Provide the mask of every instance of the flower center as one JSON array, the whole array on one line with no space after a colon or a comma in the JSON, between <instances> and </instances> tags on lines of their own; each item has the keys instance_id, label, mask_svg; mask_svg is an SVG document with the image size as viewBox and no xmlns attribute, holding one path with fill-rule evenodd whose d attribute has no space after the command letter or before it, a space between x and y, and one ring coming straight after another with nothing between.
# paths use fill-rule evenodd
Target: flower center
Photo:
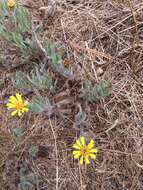
<instances>
[{"instance_id":1,"label":"flower center","mask_svg":"<svg viewBox=\"0 0 143 190\"><path fill-rule=\"evenodd\" d=\"M89 149L86 147L82 147L80 151L82 156L84 156L84 157L88 155L89 153Z\"/></svg>"},{"instance_id":2,"label":"flower center","mask_svg":"<svg viewBox=\"0 0 143 190\"><path fill-rule=\"evenodd\" d=\"M16 109L22 110L24 106L23 103L17 103L16 105Z\"/></svg>"}]
</instances>

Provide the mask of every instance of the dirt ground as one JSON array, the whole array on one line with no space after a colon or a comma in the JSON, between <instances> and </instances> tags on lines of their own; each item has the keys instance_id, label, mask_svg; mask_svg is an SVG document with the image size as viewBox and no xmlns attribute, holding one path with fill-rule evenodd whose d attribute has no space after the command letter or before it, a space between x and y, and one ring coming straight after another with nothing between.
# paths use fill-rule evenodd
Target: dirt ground
<instances>
[{"instance_id":1,"label":"dirt ground","mask_svg":"<svg viewBox=\"0 0 143 190\"><path fill-rule=\"evenodd\" d=\"M80 82L69 83L61 78L56 78L59 86L58 91L54 94L42 92L46 97L59 97L67 102L70 98L70 103L66 105L66 114L60 115L54 115L50 118L46 115L41 115L27 114L23 119L11 118L5 106L5 103L9 95L15 94L15 89L11 84L10 75L18 70L23 70L24 68L15 68L9 69L9 65L16 65L18 55L7 42L1 40L0 55L8 56L8 68L0 67L0 79L4 80L4 84L0 91L0 190L63 190L143 190L143 69L143 2L140 0L61 0L54 1L38 0L22 0L22 4L30 11L33 21L43 27L44 36L57 43L59 50L65 52L65 57L74 65L79 66L80 70ZM86 167L79 167L77 160L74 160L72 154L72 145L80 135L84 135L87 139L94 138L96 147L98 147L97 161ZM111 81L111 96L98 101L90 103L79 99L80 89L87 74L94 84L103 79ZM15 143L10 130L15 127L20 127L24 129L24 134L20 143ZM85 121L77 126L76 119L79 109L79 104L86 114ZM36 144L39 148L38 154L34 159L29 155L29 148ZM21 181L27 177L32 185L24 188L20 186ZM31 93L24 96L30 99L35 95ZM33 177L38 176L38 183L34 184Z\"/></svg>"}]
</instances>

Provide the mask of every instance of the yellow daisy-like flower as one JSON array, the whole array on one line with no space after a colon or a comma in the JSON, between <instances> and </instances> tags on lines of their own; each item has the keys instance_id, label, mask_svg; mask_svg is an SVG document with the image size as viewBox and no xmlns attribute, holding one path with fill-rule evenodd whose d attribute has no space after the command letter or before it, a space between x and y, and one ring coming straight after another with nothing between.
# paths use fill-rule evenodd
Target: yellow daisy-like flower
<instances>
[{"instance_id":1,"label":"yellow daisy-like flower","mask_svg":"<svg viewBox=\"0 0 143 190\"><path fill-rule=\"evenodd\" d=\"M10 8L14 8L16 4L16 0L7 0L7 6Z\"/></svg>"},{"instance_id":2,"label":"yellow daisy-like flower","mask_svg":"<svg viewBox=\"0 0 143 190\"><path fill-rule=\"evenodd\" d=\"M23 116L21 115L25 112L28 112L29 108L28 110L28 101L24 101L21 94L17 93L16 92L16 96L10 96L8 100L8 103L6 105L8 109L14 109L14 110L11 114L12 116L16 116L14 115L18 114L18 116Z\"/></svg>"},{"instance_id":3,"label":"yellow daisy-like flower","mask_svg":"<svg viewBox=\"0 0 143 190\"><path fill-rule=\"evenodd\" d=\"M76 159L80 159L79 162L81 166L85 160L85 164L90 164L90 158L94 160L96 160L96 154L98 151L98 149L96 148L94 148L94 141L92 138L87 146L86 144L85 137L81 136L80 138L76 140L76 142L73 146L74 149L77 149L73 151L74 158Z\"/></svg>"}]
</instances>

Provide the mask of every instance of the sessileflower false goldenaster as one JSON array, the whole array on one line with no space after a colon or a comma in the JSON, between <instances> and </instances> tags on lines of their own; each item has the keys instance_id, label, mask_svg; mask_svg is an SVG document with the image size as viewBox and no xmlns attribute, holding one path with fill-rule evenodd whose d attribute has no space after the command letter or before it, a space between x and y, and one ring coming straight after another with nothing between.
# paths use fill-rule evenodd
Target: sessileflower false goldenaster
<instances>
[{"instance_id":1,"label":"sessileflower false goldenaster","mask_svg":"<svg viewBox=\"0 0 143 190\"><path fill-rule=\"evenodd\" d=\"M16 0L7 0L7 6L10 8L14 8L16 4Z\"/></svg>"},{"instance_id":2,"label":"sessileflower false goldenaster","mask_svg":"<svg viewBox=\"0 0 143 190\"><path fill-rule=\"evenodd\" d=\"M85 160L85 164L90 164L90 158L96 161L96 154L98 151L98 149L96 148L94 148L94 141L92 138L87 146L86 143L85 137L81 136L80 138L76 140L76 142L73 146L74 149L77 149L75 150L73 150L73 155L75 159L79 159L79 160L80 165L82 165Z\"/></svg>"},{"instance_id":3,"label":"sessileflower false goldenaster","mask_svg":"<svg viewBox=\"0 0 143 190\"><path fill-rule=\"evenodd\" d=\"M7 105L6 103L7 109L11 109L15 110L10 114L13 116L15 116L17 113L19 117L23 115L21 114L24 114L24 112L28 112L29 108L28 110L28 101L24 101L21 94L17 93L16 92L16 96L10 96L8 100L8 101Z\"/></svg>"}]
</instances>

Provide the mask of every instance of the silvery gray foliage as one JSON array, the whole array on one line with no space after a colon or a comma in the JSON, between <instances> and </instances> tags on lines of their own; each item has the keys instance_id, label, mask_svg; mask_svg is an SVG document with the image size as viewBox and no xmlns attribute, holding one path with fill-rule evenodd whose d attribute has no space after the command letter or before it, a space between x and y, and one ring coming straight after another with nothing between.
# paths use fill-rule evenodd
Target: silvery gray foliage
<instances>
[{"instance_id":1,"label":"silvery gray foliage","mask_svg":"<svg viewBox=\"0 0 143 190\"><path fill-rule=\"evenodd\" d=\"M106 97L110 96L111 94L111 83L109 81L103 80L100 81L96 84L94 85L90 82L92 81L87 80L85 84L85 87L84 87L86 94L86 99L87 97L88 101L92 102L93 101L97 101Z\"/></svg>"}]
</instances>

